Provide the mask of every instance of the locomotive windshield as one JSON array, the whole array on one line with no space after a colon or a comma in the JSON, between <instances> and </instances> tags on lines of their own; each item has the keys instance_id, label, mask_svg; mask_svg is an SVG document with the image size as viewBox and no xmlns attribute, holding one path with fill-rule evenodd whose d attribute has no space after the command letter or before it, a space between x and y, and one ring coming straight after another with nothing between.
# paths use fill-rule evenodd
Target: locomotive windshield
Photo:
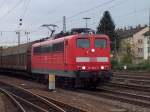
<instances>
[{"instance_id":1,"label":"locomotive windshield","mask_svg":"<svg viewBox=\"0 0 150 112\"><path fill-rule=\"evenodd\" d=\"M90 40L88 39L77 39L77 48L89 48L90 46Z\"/></svg>"},{"instance_id":2,"label":"locomotive windshield","mask_svg":"<svg viewBox=\"0 0 150 112\"><path fill-rule=\"evenodd\" d=\"M104 39L95 39L95 48L106 48L106 40Z\"/></svg>"}]
</instances>

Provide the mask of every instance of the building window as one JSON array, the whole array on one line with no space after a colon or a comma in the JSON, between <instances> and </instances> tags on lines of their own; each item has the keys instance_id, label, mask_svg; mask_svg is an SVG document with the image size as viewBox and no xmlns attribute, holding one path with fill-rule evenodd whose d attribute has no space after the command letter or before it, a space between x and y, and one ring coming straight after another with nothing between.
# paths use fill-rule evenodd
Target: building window
<instances>
[{"instance_id":1,"label":"building window","mask_svg":"<svg viewBox=\"0 0 150 112\"><path fill-rule=\"evenodd\" d=\"M150 44L150 40L149 41L148 39L147 44Z\"/></svg>"},{"instance_id":2,"label":"building window","mask_svg":"<svg viewBox=\"0 0 150 112\"><path fill-rule=\"evenodd\" d=\"M150 47L148 47L148 53L150 53Z\"/></svg>"},{"instance_id":3,"label":"building window","mask_svg":"<svg viewBox=\"0 0 150 112\"><path fill-rule=\"evenodd\" d=\"M139 44L142 44L143 42L142 38L141 40L140 38L138 41Z\"/></svg>"},{"instance_id":4,"label":"building window","mask_svg":"<svg viewBox=\"0 0 150 112\"><path fill-rule=\"evenodd\" d=\"M141 52L143 52L143 48L141 48Z\"/></svg>"},{"instance_id":5,"label":"building window","mask_svg":"<svg viewBox=\"0 0 150 112\"><path fill-rule=\"evenodd\" d=\"M140 53L143 52L143 48L138 48L138 52Z\"/></svg>"},{"instance_id":6,"label":"building window","mask_svg":"<svg viewBox=\"0 0 150 112\"><path fill-rule=\"evenodd\" d=\"M138 52L140 52L140 48L138 48Z\"/></svg>"}]
</instances>

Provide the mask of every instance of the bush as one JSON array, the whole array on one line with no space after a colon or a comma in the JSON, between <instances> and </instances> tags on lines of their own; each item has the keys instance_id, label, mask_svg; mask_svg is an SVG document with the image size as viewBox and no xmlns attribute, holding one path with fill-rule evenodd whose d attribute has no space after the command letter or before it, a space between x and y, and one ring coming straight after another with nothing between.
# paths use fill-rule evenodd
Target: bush
<instances>
[{"instance_id":1,"label":"bush","mask_svg":"<svg viewBox=\"0 0 150 112\"><path fill-rule=\"evenodd\" d=\"M125 64L121 63L116 66L113 66L113 70L124 70L124 66L126 65L127 66L127 70L132 71L150 71L150 63L148 62L143 62L141 63L136 65L134 64Z\"/></svg>"},{"instance_id":2,"label":"bush","mask_svg":"<svg viewBox=\"0 0 150 112\"><path fill-rule=\"evenodd\" d=\"M123 57L121 62L124 64L132 64L132 58L129 54L125 54Z\"/></svg>"},{"instance_id":3,"label":"bush","mask_svg":"<svg viewBox=\"0 0 150 112\"><path fill-rule=\"evenodd\" d=\"M112 61L111 59L111 65L113 66L117 66L118 65L118 61L113 59Z\"/></svg>"}]
</instances>

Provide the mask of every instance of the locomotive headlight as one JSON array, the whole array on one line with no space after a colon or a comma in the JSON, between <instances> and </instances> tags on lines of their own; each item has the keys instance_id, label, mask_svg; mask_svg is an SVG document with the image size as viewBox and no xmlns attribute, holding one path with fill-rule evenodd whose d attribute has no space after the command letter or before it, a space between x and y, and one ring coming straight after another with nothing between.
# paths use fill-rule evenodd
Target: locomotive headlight
<instances>
[{"instance_id":1,"label":"locomotive headlight","mask_svg":"<svg viewBox=\"0 0 150 112\"><path fill-rule=\"evenodd\" d=\"M104 70L104 66L101 66L101 70Z\"/></svg>"},{"instance_id":2,"label":"locomotive headlight","mask_svg":"<svg viewBox=\"0 0 150 112\"><path fill-rule=\"evenodd\" d=\"M85 70L87 68L84 66L82 66L82 70Z\"/></svg>"},{"instance_id":3,"label":"locomotive headlight","mask_svg":"<svg viewBox=\"0 0 150 112\"><path fill-rule=\"evenodd\" d=\"M95 49L91 49L91 52L95 52Z\"/></svg>"}]
</instances>

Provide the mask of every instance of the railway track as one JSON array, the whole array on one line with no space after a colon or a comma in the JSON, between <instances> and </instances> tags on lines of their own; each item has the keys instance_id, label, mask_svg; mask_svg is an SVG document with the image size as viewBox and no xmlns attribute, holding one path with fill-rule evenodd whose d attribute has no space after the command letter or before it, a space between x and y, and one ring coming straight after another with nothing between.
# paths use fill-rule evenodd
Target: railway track
<instances>
[{"instance_id":1,"label":"railway track","mask_svg":"<svg viewBox=\"0 0 150 112\"><path fill-rule=\"evenodd\" d=\"M122 75L135 76L145 76L150 77L150 73L148 72L133 72L123 71L119 71L117 72L113 72L115 76L116 75Z\"/></svg>"},{"instance_id":2,"label":"railway track","mask_svg":"<svg viewBox=\"0 0 150 112\"><path fill-rule=\"evenodd\" d=\"M109 83L104 86L99 87L96 91L79 90L79 92L87 93L88 94L97 96L102 98L106 98L108 99L120 101L125 103L132 104L148 108L150 108L150 87L145 87L145 88L141 86L140 87L136 85L131 85L131 86L123 84ZM146 91L141 91L144 90Z\"/></svg>"},{"instance_id":3,"label":"railway track","mask_svg":"<svg viewBox=\"0 0 150 112\"><path fill-rule=\"evenodd\" d=\"M122 101L124 102L133 104L150 108L150 75L147 74L149 73L145 73L142 75L137 75L137 73L132 73L130 74L126 73L122 73L118 72L116 73L118 74L114 73L114 77L113 77L111 82L107 83L103 86L99 87L98 89L100 92L94 94L95 95L108 98L117 100ZM94 93L90 93L92 94Z\"/></svg>"},{"instance_id":4,"label":"railway track","mask_svg":"<svg viewBox=\"0 0 150 112\"><path fill-rule=\"evenodd\" d=\"M20 106L24 111L22 112L85 112L85 111L75 108L65 104L59 102L54 100L53 98L53 101L45 97L40 96L33 93L29 91L19 87L17 87L7 84L0 82L0 86L4 91L8 93L17 101Z\"/></svg>"},{"instance_id":5,"label":"railway track","mask_svg":"<svg viewBox=\"0 0 150 112\"><path fill-rule=\"evenodd\" d=\"M146 92L150 92L150 86L145 86L134 84L129 84L123 83L113 82L114 81L107 83L104 85L111 87L118 87L124 89L128 89L138 91Z\"/></svg>"},{"instance_id":6,"label":"railway track","mask_svg":"<svg viewBox=\"0 0 150 112\"><path fill-rule=\"evenodd\" d=\"M68 105L63 103L59 101L55 101L54 99L41 96L42 97L46 99L51 102L52 102L57 105L64 109L66 112L86 112L84 111L79 109L72 106L68 106Z\"/></svg>"},{"instance_id":7,"label":"railway track","mask_svg":"<svg viewBox=\"0 0 150 112\"><path fill-rule=\"evenodd\" d=\"M0 93L4 94L15 106L18 111L19 112L26 112L22 106L23 105L19 105L21 104L10 94L8 94L10 93L4 90L5 89L0 88Z\"/></svg>"},{"instance_id":8,"label":"railway track","mask_svg":"<svg viewBox=\"0 0 150 112\"><path fill-rule=\"evenodd\" d=\"M107 98L115 100L117 100L131 104L132 104L144 107L150 108L150 96L146 95L142 95L136 94L136 91L135 93L131 93L128 91L120 91L118 88L118 90L111 88L107 87L98 88L100 89L98 90L102 92L97 93L93 93L96 95Z\"/></svg>"},{"instance_id":9,"label":"railway track","mask_svg":"<svg viewBox=\"0 0 150 112\"><path fill-rule=\"evenodd\" d=\"M127 74L129 75L114 75L114 77L119 78L131 79L144 80L150 80L150 76L143 76L145 75L141 76L143 75L139 76L137 75L133 75Z\"/></svg>"},{"instance_id":10,"label":"railway track","mask_svg":"<svg viewBox=\"0 0 150 112\"><path fill-rule=\"evenodd\" d=\"M113 77L112 80L118 82L123 82L129 84L135 84L139 85L137 84L142 85L150 85L150 80L144 80L140 79L142 80L138 79L133 79L127 78L129 79L125 78L121 78Z\"/></svg>"},{"instance_id":11,"label":"railway track","mask_svg":"<svg viewBox=\"0 0 150 112\"><path fill-rule=\"evenodd\" d=\"M129 85L132 84L146 86L150 85L150 74L148 73L140 73L142 74L138 73L133 73L135 72L131 73L126 72L128 73L126 73L122 72L124 73L118 72L114 72L114 74L112 78L112 81L115 82L125 83Z\"/></svg>"}]
</instances>

